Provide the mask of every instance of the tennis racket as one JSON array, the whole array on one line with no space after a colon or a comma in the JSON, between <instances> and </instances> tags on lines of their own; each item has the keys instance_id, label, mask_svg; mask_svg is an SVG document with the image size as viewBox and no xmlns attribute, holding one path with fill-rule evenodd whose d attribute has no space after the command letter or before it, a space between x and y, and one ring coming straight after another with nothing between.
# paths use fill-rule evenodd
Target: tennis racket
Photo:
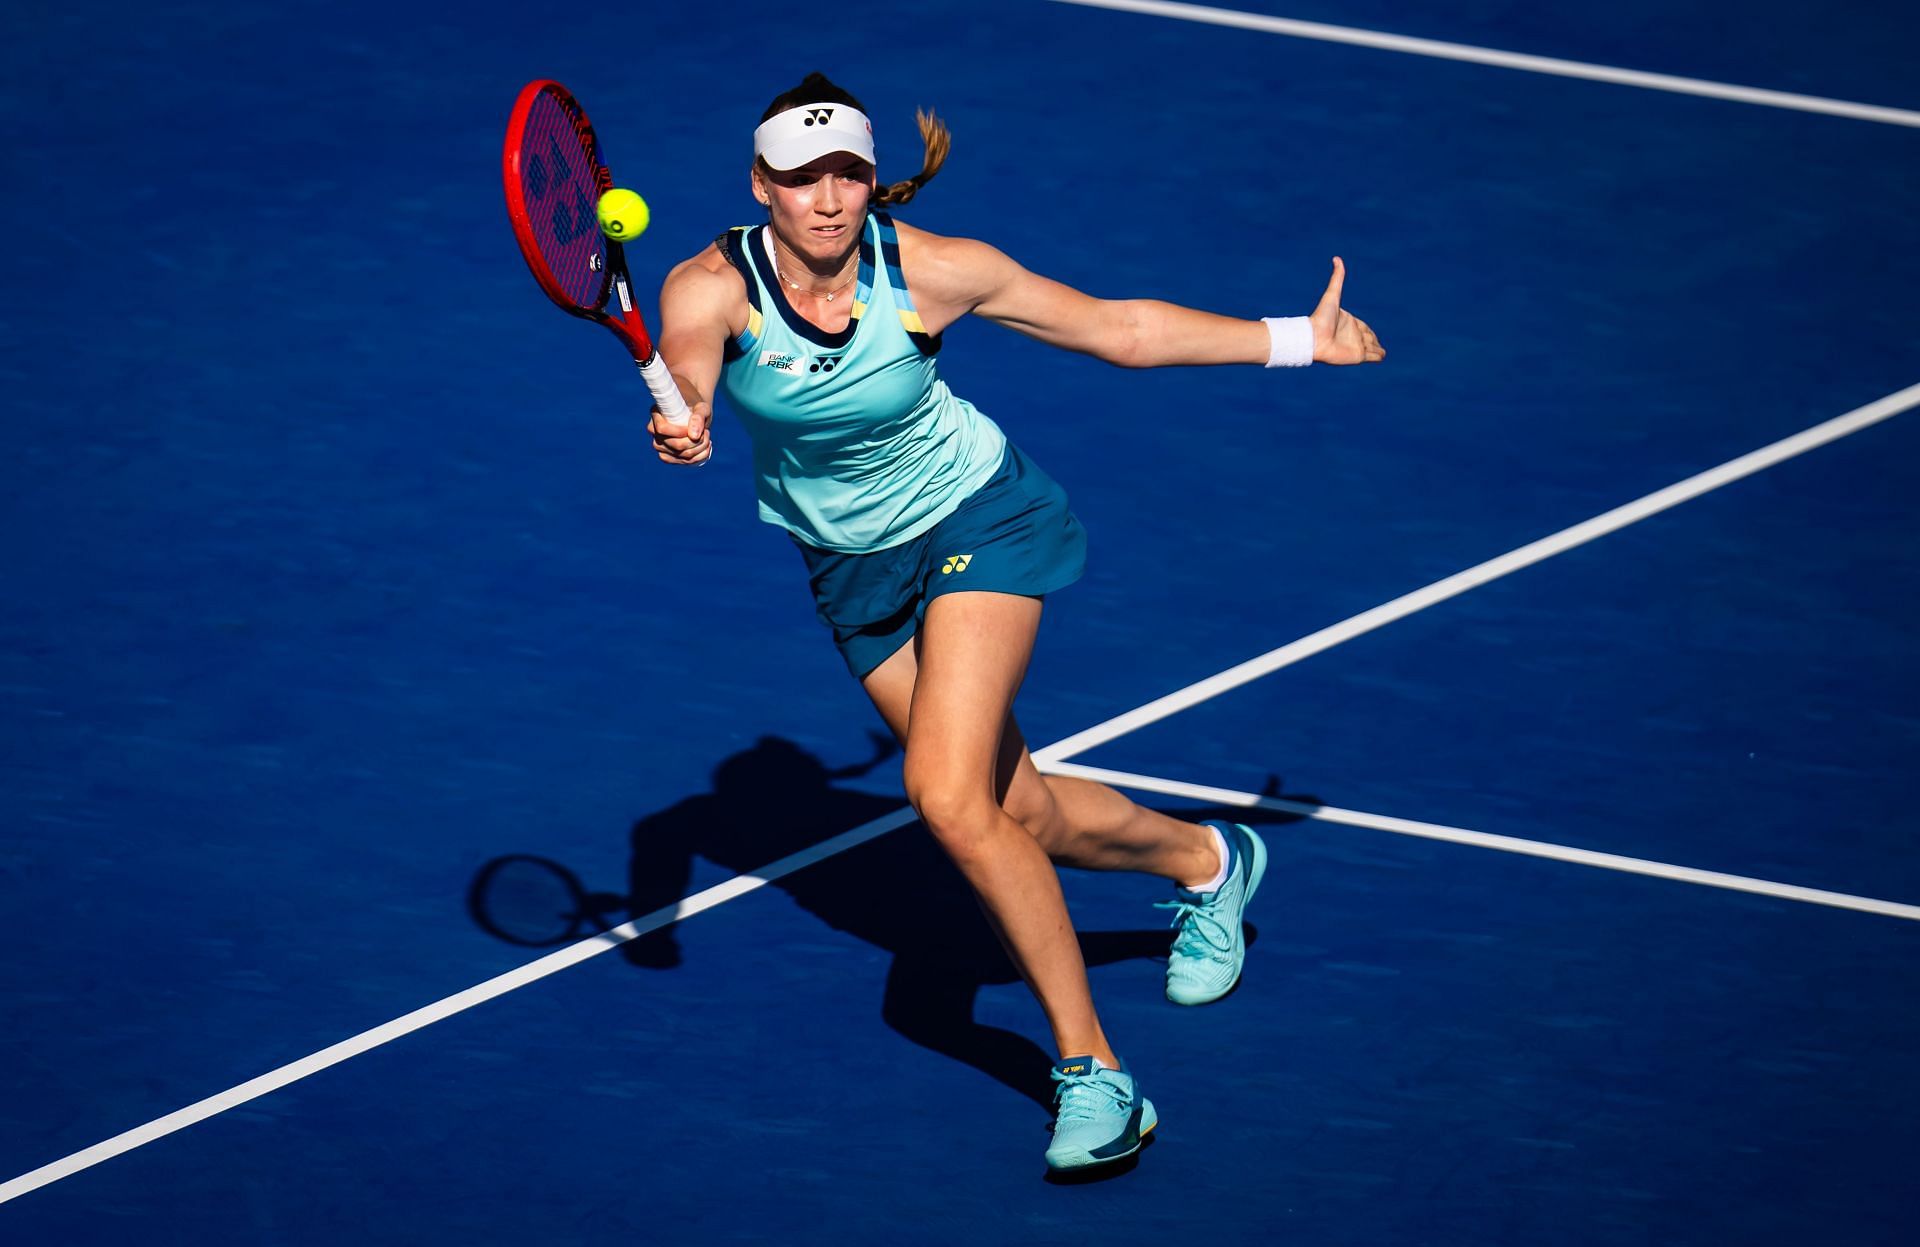
<instances>
[{"instance_id":1,"label":"tennis racket","mask_svg":"<svg viewBox=\"0 0 1920 1247\"><path fill-rule=\"evenodd\" d=\"M583 108L566 88L548 79L527 83L517 98L508 123L503 154L504 189L511 223L523 257L542 290L566 313L604 325L628 348L660 411L670 422L685 425L690 413L633 300L622 244L601 234L596 210L599 197L614 185L593 128ZM618 319L606 311L610 293L619 299Z\"/></svg>"}]
</instances>

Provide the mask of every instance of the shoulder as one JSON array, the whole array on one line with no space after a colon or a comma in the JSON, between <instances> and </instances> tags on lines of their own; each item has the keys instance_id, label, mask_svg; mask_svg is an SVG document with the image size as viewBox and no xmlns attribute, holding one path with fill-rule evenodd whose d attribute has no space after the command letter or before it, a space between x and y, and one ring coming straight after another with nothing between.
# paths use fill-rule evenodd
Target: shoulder
<instances>
[{"instance_id":1,"label":"shoulder","mask_svg":"<svg viewBox=\"0 0 1920 1247\"><path fill-rule=\"evenodd\" d=\"M975 239L939 235L896 221L902 265L918 298L970 307L1020 270L1017 264L997 248Z\"/></svg>"},{"instance_id":2,"label":"shoulder","mask_svg":"<svg viewBox=\"0 0 1920 1247\"><path fill-rule=\"evenodd\" d=\"M722 253L718 245L711 243L700 252L674 266L665 279L666 289L695 294L715 294L731 291L745 295L744 280L736 268Z\"/></svg>"},{"instance_id":3,"label":"shoulder","mask_svg":"<svg viewBox=\"0 0 1920 1247\"><path fill-rule=\"evenodd\" d=\"M731 327L744 323L748 294L743 277L716 244L710 244L700 252L676 265L666 276L661 293L662 314L681 321L692 318L723 321Z\"/></svg>"}]
</instances>

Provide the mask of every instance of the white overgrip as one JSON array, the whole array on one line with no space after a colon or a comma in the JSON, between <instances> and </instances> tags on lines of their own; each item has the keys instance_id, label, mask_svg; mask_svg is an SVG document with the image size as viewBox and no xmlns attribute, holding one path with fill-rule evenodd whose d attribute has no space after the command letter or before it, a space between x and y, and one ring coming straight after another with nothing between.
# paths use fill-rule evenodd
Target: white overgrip
<instances>
[{"instance_id":1,"label":"white overgrip","mask_svg":"<svg viewBox=\"0 0 1920 1247\"><path fill-rule=\"evenodd\" d=\"M690 412L665 364L657 352L648 359L639 363L639 369L651 393L657 408L668 420L676 424L685 425L689 420Z\"/></svg>"},{"instance_id":2,"label":"white overgrip","mask_svg":"<svg viewBox=\"0 0 1920 1247\"><path fill-rule=\"evenodd\" d=\"M690 411L668 369L657 352L637 365L652 395L656 407L669 422L684 427L689 421ZM711 460L711 452L707 458L697 462L703 465Z\"/></svg>"}]
</instances>

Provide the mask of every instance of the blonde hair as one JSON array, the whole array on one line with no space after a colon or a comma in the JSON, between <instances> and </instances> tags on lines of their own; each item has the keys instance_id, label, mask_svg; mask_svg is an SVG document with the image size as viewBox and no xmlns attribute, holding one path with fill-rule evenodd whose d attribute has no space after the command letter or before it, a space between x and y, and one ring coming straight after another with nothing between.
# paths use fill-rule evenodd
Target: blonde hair
<instances>
[{"instance_id":1,"label":"blonde hair","mask_svg":"<svg viewBox=\"0 0 1920 1247\"><path fill-rule=\"evenodd\" d=\"M951 150L951 136L947 126L929 109L916 109L916 119L923 143L924 154L921 171L907 180L878 187L871 201L876 205L889 208L903 206L911 201L922 187L940 172Z\"/></svg>"}]
</instances>

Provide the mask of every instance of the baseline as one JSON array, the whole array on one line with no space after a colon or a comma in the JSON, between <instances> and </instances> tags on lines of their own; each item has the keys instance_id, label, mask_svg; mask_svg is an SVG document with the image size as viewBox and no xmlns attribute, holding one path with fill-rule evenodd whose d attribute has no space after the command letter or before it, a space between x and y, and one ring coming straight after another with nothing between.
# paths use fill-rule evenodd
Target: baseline
<instances>
[{"instance_id":1,"label":"baseline","mask_svg":"<svg viewBox=\"0 0 1920 1247\"><path fill-rule=\"evenodd\" d=\"M1273 810L1339 824L1553 860L1710 887L1920 922L1920 906L1864 897L1514 837L1294 801L1238 791L1070 763L1054 763L1044 768L1045 773L1091 780L1122 788L1195 799L1214 804Z\"/></svg>"},{"instance_id":2,"label":"baseline","mask_svg":"<svg viewBox=\"0 0 1920 1247\"><path fill-rule=\"evenodd\" d=\"M1054 0L1061 3L1135 13L1429 57L1600 82L1909 127L1920 128L1920 111L1909 110L1526 54L1207 6L1161 0Z\"/></svg>"}]
</instances>

